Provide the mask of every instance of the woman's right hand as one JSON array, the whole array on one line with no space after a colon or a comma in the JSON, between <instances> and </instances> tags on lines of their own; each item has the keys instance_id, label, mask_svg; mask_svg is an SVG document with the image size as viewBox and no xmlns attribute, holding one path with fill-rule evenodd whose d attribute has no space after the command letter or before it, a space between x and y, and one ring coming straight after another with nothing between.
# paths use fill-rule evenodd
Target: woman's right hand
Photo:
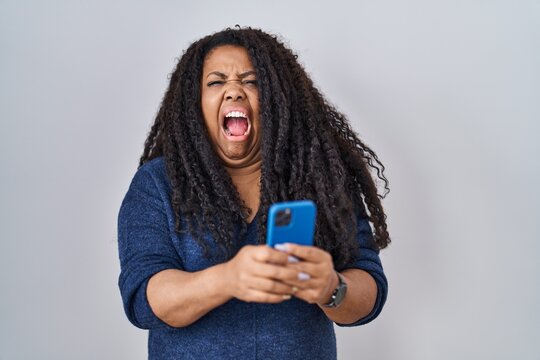
<instances>
[{"instance_id":1,"label":"woman's right hand","mask_svg":"<svg viewBox=\"0 0 540 360\"><path fill-rule=\"evenodd\" d=\"M225 278L226 290L230 295L246 302L277 303L290 299L293 292L293 287L282 282L298 278L298 271L294 269L285 267L288 261L288 254L274 249L265 245L247 245L242 248L234 257L225 264Z\"/></svg>"}]
</instances>

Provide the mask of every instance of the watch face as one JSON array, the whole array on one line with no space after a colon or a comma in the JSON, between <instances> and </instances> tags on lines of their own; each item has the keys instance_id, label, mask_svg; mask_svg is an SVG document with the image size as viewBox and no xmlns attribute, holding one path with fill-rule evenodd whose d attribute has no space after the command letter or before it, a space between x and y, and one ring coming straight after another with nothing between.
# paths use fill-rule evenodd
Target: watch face
<instances>
[{"instance_id":1,"label":"watch face","mask_svg":"<svg viewBox=\"0 0 540 360\"><path fill-rule=\"evenodd\" d=\"M344 281L342 277L338 272L337 274L339 279L339 283L337 288L333 291L332 297L329 303L323 305L323 306L328 307L336 307L340 305L344 298L347 290L347 285Z\"/></svg>"},{"instance_id":2,"label":"watch face","mask_svg":"<svg viewBox=\"0 0 540 360\"><path fill-rule=\"evenodd\" d=\"M337 293L336 293L334 302L336 307L337 306L340 305L344 298L346 293L347 287L344 283L343 285L339 287Z\"/></svg>"},{"instance_id":3,"label":"watch face","mask_svg":"<svg viewBox=\"0 0 540 360\"><path fill-rule=\"evenodd\" d=\"M338 274L338 275L340 282L335 295L334 306L336 306L336 307L340 305L344 298L347 290L347 284L344 282L342 277Z\"/></svg>"}]
</instances>

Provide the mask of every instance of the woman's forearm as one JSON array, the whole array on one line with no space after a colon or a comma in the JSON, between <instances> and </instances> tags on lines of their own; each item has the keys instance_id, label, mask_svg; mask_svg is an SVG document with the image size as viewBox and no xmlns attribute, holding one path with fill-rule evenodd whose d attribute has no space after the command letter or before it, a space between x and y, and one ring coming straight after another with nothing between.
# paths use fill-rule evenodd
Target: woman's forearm
<instances>
[{"instance_id":1,"label":"woman's forearm","mask_svg":"<svg viewBox=\"0 0 540 360\"><path fill-rule=\"evenodd\" d=\"M213 309L225 303L234 297L242 301L268 303L277 303L290 299L292 291L292 287L284 282L298 278L298 271L285 266L288 262L288 255L265 245L246 245L229 261L208 268L204 270L192 273L174 269L167 269L156 274L150 278L147 288L147 299L155 315L169 325L175 327L181 327L188 326Z\"/></svg>"},{"instance_id":2,"label":"woman's forearm","mask_svg":"<svg viewBox=\"0 0 540 360\"><path fill-rule=\"evenodd\" d=\"M335 308L330 308L321 306L321 308L332 321L343 324L350 324L368 315L372 310L375 304L377 296L377 284L371 275L365 271L358 269L347 269L340 273L344 278L347 285L347 292L343 301L339 307ZM335 284L337 287L337 279Z\"/></svg>"},{"instance_id":3,"label":"woman's forearm","mask_svg":"<svg viewBox=\"0 0 540 360\"><path fill-rule=\"evenodd\" d=\"M147 288L147 299L155 315L170 326L177 327L184 327L191 324L213 309L223 304L233 297L227 291L225 268L224 264L219 264L198 272L187 272L175 269L167 269L156 274L150 278Z\"/></svg>"}]
</instances>

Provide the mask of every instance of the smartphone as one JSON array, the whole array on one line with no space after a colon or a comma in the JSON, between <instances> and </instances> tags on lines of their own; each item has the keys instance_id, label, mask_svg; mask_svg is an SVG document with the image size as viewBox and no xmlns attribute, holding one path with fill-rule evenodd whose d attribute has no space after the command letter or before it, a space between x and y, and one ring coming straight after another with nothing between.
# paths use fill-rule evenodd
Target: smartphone
<instances>
[{"instance_id":1,"label":"smartphone","mask_svg":"<svg viewBox=\"0 0 540 360\"><path fill-rule=\"evenodd\" d=\"M316 206L314 202L310 200L282 202L271 205L268 216L267 231L267 245L273 247L277 244L284 243L294 243L302 245L313 245L313 239L315 227L316 213Z\"/></svg>"}]
</instances>

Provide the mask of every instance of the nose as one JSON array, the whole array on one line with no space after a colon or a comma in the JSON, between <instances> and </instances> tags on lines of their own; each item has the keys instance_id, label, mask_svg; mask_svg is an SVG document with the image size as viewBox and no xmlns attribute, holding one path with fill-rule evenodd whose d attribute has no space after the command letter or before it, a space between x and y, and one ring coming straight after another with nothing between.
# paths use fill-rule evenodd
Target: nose
<instances>
[{"instance_id":1,"label":"nose","mask_svg":"<svg viewBox=\"0 0 540 360\"><path fill-rule=\"evenodd\" d=\"M245 94L240 84L236 83L236 81L231 81L228 85L225 94L225 99L228 100L235 101L239 101L245 99Z\"/></svg>"}]
</instances>

